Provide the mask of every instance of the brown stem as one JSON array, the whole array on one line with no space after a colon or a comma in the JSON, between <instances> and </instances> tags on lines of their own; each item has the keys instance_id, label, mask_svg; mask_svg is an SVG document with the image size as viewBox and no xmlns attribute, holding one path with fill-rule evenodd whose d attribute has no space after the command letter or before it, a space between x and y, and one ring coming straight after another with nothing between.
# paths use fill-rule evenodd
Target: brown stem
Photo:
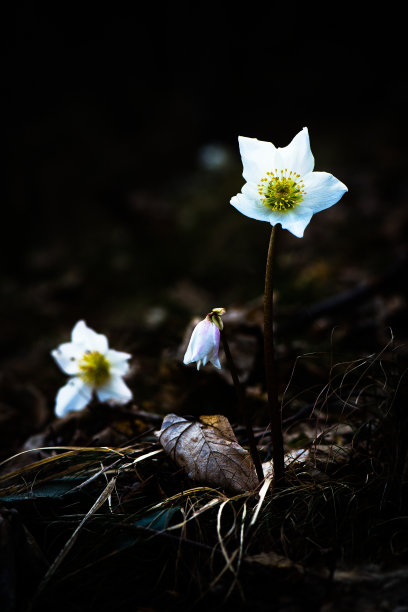
<instances>
[{"instance_id":1,"label":"brown stem","mask_svg":"<svg viewBox=\"0 0 408 612\"><path fill-rule=\"evenodd\" d=\"M273 304L273 275L276 245L278 235L280 226L275 224L272 228L269 245L266 269L265 284L264 307L264 349L265 367L271 430L274 473L276 485L284 483L284 455L281 408L278 398L278 384L276 370L276 365L273 324L274 317Z\"/></svg>"},{"instance_id":2,"label":"brown stem","mask_svg":"<svg viewBox=\"0 0 408 612\"><path fill-rule=\"evenodd\" d=\"M237 395L240 409L243 417L246 429L251 456L253 461L259 482L262 482L264 478L263 470L256 443L251 423L250 415L246 404L244 391L239 379L236 367L232 357L224 328L221 332L221 338L227 362L233 381Z\"/></svg>"}]
</instances>

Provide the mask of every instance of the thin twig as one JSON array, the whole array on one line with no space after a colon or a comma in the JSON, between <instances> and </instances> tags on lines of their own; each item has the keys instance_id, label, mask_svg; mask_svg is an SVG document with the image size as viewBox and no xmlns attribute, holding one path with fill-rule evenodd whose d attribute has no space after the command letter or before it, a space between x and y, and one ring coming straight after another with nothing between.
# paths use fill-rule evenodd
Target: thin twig
<instances>
[{"instance_id":1,"label":"thin twig","mask_svg":"<svg viewBox=\"0 0 408 612\"><path fill-rule=\"evenodd\" d=\"M255 467L259 482L262 482L264 477L262 466L257 447L251 423L250 415L246 404L244 391L239 379L237 370L231 354L225 331L225 329L221 329L221 338L228 366L231 374L238 399L239 406L243 417L246 429L251 456Z\"/></svg>"}]
</instances>

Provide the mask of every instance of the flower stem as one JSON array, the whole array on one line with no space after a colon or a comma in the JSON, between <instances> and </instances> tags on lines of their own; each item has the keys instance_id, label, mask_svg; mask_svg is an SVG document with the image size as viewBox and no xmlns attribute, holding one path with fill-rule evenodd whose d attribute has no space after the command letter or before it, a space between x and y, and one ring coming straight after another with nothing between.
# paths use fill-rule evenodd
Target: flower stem
<instances>
[{"instance_id":1,"label":"flower stem","mask_svg":"<svg viewBox=\"0 0 408 612\"><path fill-rule=\"evenodd\" d=\"M244 391L239 379L237 370L231 354L224 328L221 331L221 338L227 362L233 381L237 395L240 409L243 417L246 429L250 452L255 468L259 482L262 482L264 478L263 470L256 443L251 423L250 415L246 404Z\"/></svg>"},{"instance_id":2,"label":"flower stem","mask_svg":"<svg viewBox=\"0 0 408 612\"><path fill-rule=\"evenodd\" d=\"M269 245L266 269L264 303L264 352L266 379L270 417L270 422L272 442L272 450L275 484L282 484L284 481L284 451L283 442L281 409L278 398L278 386L276 370L276 365L273 324L274 317L273 302L273 276L276 246L280 225L274 225L272 228Z\"/></svg>"}]
</instances>

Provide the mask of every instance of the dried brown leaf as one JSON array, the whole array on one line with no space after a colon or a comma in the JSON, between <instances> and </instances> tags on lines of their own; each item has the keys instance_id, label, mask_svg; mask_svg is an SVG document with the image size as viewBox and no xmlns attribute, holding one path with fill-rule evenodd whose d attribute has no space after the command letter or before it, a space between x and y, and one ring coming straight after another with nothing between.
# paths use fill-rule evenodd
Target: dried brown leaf
<instances>
[{"instance_id":1,"label":"dried brown leaf","mask_svg":"<svg viewBox=\"0 0 408 612\"><path fill-rule=\"evenodd\" d=\"M190 479L212 486L219 486L227 490L239 493L255 489L258 483L254 466L249 453L239 445L230 424L223 415L202 416L198 422L192 422L173 414L168 414L163 421L162 428L158 434L160 442L167 453L187 474Z\"/></svg>"},{"instance_id":2,"label":"dried brown leaf","mask_svg":"<svg viewBox=\"0 0 408 612\"><path fill-rule=\"evenodd\" d=\"M272 551L268 552L262 552L255 555L249 555L245 556L245 560L250 563L256 563L262 565L284 570L290 569L294 569L300 574L304 574L304 568L299 564L295 563L287 557L278 554Z\"/></svg>"}]
</instances>

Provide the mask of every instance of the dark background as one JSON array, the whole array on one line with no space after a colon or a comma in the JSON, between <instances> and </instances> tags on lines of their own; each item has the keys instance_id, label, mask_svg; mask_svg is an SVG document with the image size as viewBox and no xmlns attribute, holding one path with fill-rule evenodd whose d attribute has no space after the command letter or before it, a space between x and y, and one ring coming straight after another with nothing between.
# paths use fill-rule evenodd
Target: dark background
<instances>
[{"instance_id":1,"label":"dark background","mask_svg":"<svg viewBox=\"0 0 408 612\"><path fill-rule=\"evenodd\" d=\"M407 297L407 84L404 22L398 5L388 1L379 12L369 3L307 3L196 4L115 4L19 2L3 14L5 50L2 74L5 176L1 192L0 253L0 461L25 448L32 451L16 459L29 462L42 457L39 447L59 445L118 447L146 440L167 412L194 415L223 413L237 426L236 400L226 369L183 367L181 343L193 315L202 318L212 307L226 307L226 327L256 425L263 429L267 420L262 361L262 294L270 225L243 216L228 203L244 184L237 140L239 134L286 146L303 127L308 126L317 170L330 172L350 188L339 204L313 217L303 239L281 232L276 273L277 351L286 445L310 445L318 430L308 414L318 408L325 427L355 415L358 424L326 439L330 447L363 448L362 460L354 453L350 462L356 494L337 508L333 493L334 520L322 488L323 511L313 512L303 498L320 500L320 484L300 492L314 546L318 528L324 567L334 571L330 554L341 555L356 535L366 563L373 548L375 562L391 559L394 568L406 557L401 486L406 445ZM125 408L96 405L63 420L54 418L55 395L66 380L49 353L68 338L78 319L109 337L111 347L133 353L129 383L135 401ZM94 580L81 570L81 583L66 582L67 606L90 589L92 601L118 596L119 590L109 586L125 582L135 593L159 578L145 559L163 559L152 552L139 555L143 566L139 571L132 548L130 562L107 567L107 587L95 591ZM138 489L133 476L128 496L138 504L180 489L179 474L165 464L152 464L147 489ZM7 593L30 592L8 577L20 558L28 557L25 538L5 541ZM57 513L45 527L44 545L51 559L58 553L64 532ZM296 591L292 567L288 581L278 576L278 592L290 589L303 605L319 587L302 582L306 591ZM384 606L402 604L405 591L385 584ZM272 583L269 574L257 595L263 574L246 578L257 601ZM293 547L304 542L303 524L285 513L294 527ZM378 598L379 581L365 582L368 601ZM32 585L42 571L36 560L26 566ZM365 499L367 478L378 482L371 493L372 506ZM86 564L91 545L83 556L77 552L75 572ZM182 567L178 547L176 567L190 576L189 556ZM107 540L105 531L88 531L105 546ZM209 565L196 558L197 567L213 567L213 548ZM169 567L174 581L172 556L162 562ZM360 601L346 583L351 602ZM55 513L47 499L42 509ZM326 572L322 592L328 593Z\"/></svg>"},{"instance_id":2,"label":"dark background","mask_svg":"<svg viewBox=\"0 0 408 612\"><path fill-rule=\"evenodd\" d=\"M151 351L158 356L162 347L177 344L192 314L201 316L214 306L233 307L261 297L270 225L246 218L229 205L230 199L243 185L237 139L239 133L285 146L303 126L308 126L317 169L331 172L350 188L340 204L314 217L301 241L287 232L282 234L277 297L283 312L348 290L385 272L405 255L407 141L407 84L402 51L403 38L391 4L386 15L361 15L337 3L318 7L269 4L238 8L209 3L194 8L178 5L137 7L64 4L55 7L21 2L5 20L6 49L4 73L6 176L3 192L1 232L1 370L23 381L36 382L46 394L51 409L58 382L55 377L49 390L50 349L65 339L78 318L111 337L113 346L135 351L145 329L161 330L161 342ZM208 145L217 147L222 163L212 168Z\"/></svg>"}]
</instances>

